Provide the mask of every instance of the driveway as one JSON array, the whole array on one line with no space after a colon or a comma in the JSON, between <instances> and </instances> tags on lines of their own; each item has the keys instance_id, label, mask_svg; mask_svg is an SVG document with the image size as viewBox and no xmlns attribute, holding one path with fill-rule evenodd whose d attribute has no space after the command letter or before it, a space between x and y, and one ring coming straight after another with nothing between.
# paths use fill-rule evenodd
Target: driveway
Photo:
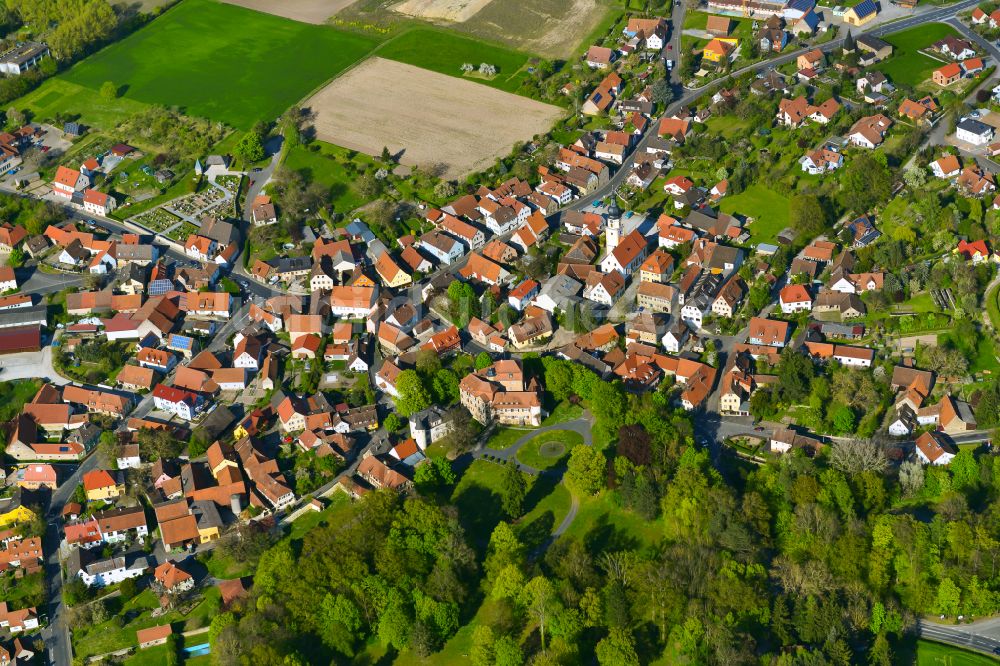
<instances>
[{"instance_id":1,"label":"driveway","mask_svg":"<svg viewBox=\"0 0 1000 666\"><path fill-rule=\"evenodd\" d=\"M39 352L25 352L0 356L0 380L29 379L39 378L46 379L54 384L63 385L70 383L70 380L64 378L55 371L52 365L52 346L46 346Z\"/></svg>"}]
</instances>

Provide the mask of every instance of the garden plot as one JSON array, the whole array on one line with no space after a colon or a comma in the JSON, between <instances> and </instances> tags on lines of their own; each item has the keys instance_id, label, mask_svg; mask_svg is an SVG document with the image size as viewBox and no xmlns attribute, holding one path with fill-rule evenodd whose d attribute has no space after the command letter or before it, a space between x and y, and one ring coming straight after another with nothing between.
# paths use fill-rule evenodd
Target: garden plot
<instances>
[{"instance_id":1,"label":"garden plot","mask_svg":"<svg viewBox=\"0 0 1000 666\"><path fill-rule=\"evenodd\" d=\"M331 83L304 104L314 112L318 139L376 156L386 147L406 165L441 166L447 177L452 178L489 167L497 158L507 154L515 143L547 131L565 112L560 108L467 81L381 58L372 58Z\"/></svg>"}]
</instances>

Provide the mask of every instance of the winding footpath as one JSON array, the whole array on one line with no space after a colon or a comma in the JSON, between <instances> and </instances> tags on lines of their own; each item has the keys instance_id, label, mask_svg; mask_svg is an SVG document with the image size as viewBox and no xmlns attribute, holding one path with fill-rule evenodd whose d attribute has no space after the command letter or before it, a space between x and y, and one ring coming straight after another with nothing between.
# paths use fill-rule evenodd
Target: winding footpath
<instances>
[{"instance_id":1,"label":"winding footpath","mask_svg":"<svg viewBox=\"0 0 1000 666\"><path fill-rule=\"evenodd\" d=\"M590 446L594 445L592 431L595 420L589 411L585 410L579 418L530 430L525 430L525 434L508 447L499 450L480 444L472 454L474 459L491 458L513 463L521 470L533 476L546 474L556 476L560 483L566 467L562 466L547 470L538 470L517 461L516 456L517 452L530 441L548 432L564 431L575 432L583 437L583 445ZM557 538L567 531L576 518L580 504L578 496L570 491L571 502L568 512L561 522L538 552L543 552Z\"/></svg>"}]
</instances>

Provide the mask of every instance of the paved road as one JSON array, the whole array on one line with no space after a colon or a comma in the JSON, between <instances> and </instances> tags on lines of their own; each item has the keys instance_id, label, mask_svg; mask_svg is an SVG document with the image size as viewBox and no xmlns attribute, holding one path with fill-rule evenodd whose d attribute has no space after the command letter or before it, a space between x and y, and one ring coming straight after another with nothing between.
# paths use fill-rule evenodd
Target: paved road
<instances>
[{"instance_id":1,"label":"paved road","mask_svg":"<svg viewBox=\"0 0 1000 666\"><path fill-rule=\"evenodd\" d=\"M584 445L592 446L592 436L593 418L590 413L585 411L581 418L525 431L524 435L507 448L500 450L489 448L483 442L473 453L474 458L481 458L487 455L507 461L515 462L522 470L535 476L549 470L538 470L517 461L516 456L517 452L530 441L538 436L547 432L558 431L571 431L580 434L583 438Z\"/></svg>"},{"instance_id":2,"label":"paved road","mask_svg":"<svg viewBox=\"0 0 1000 666\"><path fill-rule=\"evenodd\" d=\"M918 620L918 631L920 636L927 639L993 655L1000 654L1000 616L964 625L944 625L926 620Z\"/></svg>"},{"instance_id":3,"label":"paved road","mask_svg":"<svg viewBox=\"0 0 1000 666\"><path fill-rule=\"evenodd\" d=\"M43 551L47 554L45 558L45 569L49 590L47 609L48 624L41 632L49 654L50 663L59 666L72 664L72 653L70 632L61 595L62 575L59 559L59 544L61 539L59 525L62 508L71 497L76 488L81 482L84 474L98 467L99 456L92 453L52 493L46 518L48 525L43 541Z\"/></svg>"},{"instance_id":4,"label":"paved road","mask_svg":"<svg viewBox=\"0 0 1000 666\"><path fill-rule=\"evenodd\" d=\"M280 162L283 138L279 135L269 138L264 145L265 153L271 156L271 160L267 166L256 172L252 171L248 173L248 179L254 183L248 187L243 209L243 219L247 222L252 222L252 215L253 201L271 179Z\"/></svg>"}]
</instances>

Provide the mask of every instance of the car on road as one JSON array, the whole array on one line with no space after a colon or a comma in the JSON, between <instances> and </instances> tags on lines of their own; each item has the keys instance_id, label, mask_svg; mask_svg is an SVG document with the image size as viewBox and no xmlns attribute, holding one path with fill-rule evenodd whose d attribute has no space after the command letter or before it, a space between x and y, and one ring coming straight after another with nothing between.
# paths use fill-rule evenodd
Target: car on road
<instances>
[{"instance_id":1,"label":"car on road","mask_svg":"<svg viewBox=\"0 0 1000 666\"><path fill-rule=\"evenodd\" d=\"M761 426L758 426L753 429L757 432L762 432L766 429L765 428Z\"/></svg>"},{"instance_id":2,"label":"car on road","mask_svg":"<svg viewBox=\"0 0 1000 666\"><path fill-rule=\"evenodd\" d=\"M601 206L601 201L599 200L595 200L592 204L593 207L597 208Z\"/></svg>"},{"instance_id":3,"label":"car on road","mask_svg":"<svg viewBox=\"0 0 1000 666\"><path fill-rule=\"evenodd\" d=\"M672 43L671 43L667 45L667 51L672 51Z\"/></svg>"},{"instance_id":4,"label":"car on road","mask_svg":"<svg viewBox=\"0 0 1000 666\"><path fill-rule=\"evenodd\" d=\"M256 167L251 170L252 173L260 173L262 170L262 168L258 167Z\"/></svg>"}]
</instances>

